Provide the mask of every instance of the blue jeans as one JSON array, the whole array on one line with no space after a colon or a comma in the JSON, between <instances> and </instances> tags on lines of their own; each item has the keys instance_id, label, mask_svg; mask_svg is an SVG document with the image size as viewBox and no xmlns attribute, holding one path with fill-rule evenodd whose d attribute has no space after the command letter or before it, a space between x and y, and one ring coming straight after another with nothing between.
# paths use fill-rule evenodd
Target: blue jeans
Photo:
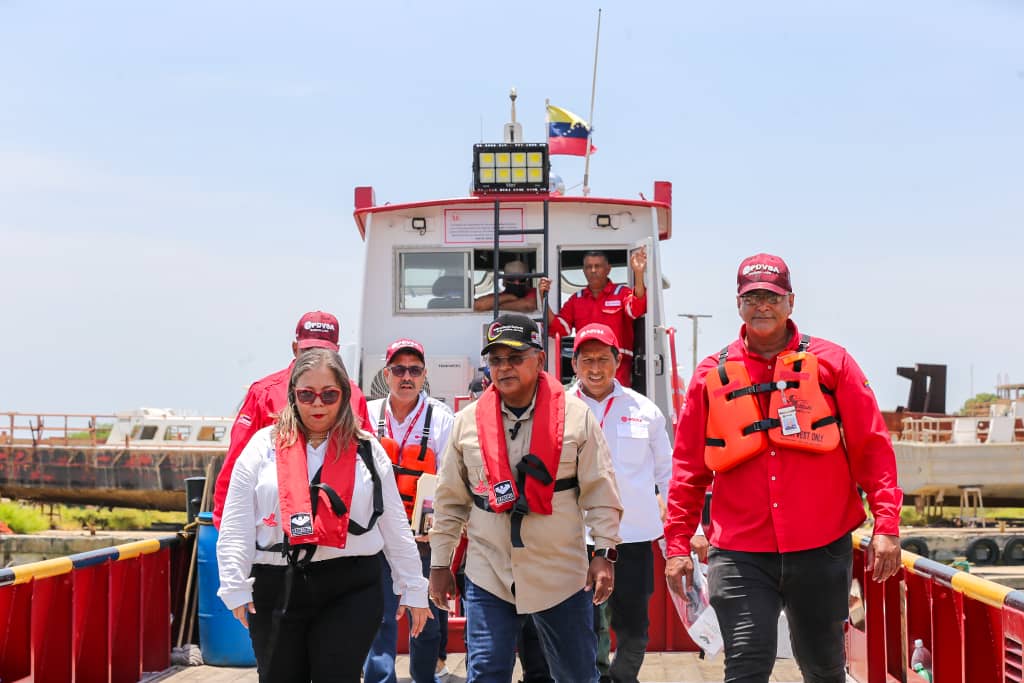
<instances>
[{"instance_id":1,"label":"blue jeans","mask_svg":"<svg viewBox=\"0 0 1024 683\"><path fill-rule=\"evenodd\" d=\"M464 601L466 615L467 683L510 683L513 675L516 639L527 615L518 614L514 605L477 586L467 577ZM555 606L532 615L537 631L546 654L551 675L557 683L598 683L598 674L596 664L596 637L593 630L593 593L581 590Z\"/></svg>"},{"instance_id":2,"label":"blue jeans","mask_svg":"<svg viewBox=\"0 0 1024 683\"><path fill-rule=\"evenodd\" d=\"M732 551L712 548L709 554L710 601L720 624L725 650L725 682L730 683L767 683L776 659L777 649L777 627L780 610L785 609L794 656L806 683L842 683L846 682L844 629L849 613L848 602L852 568L852 542L848 533L828 545L805 551L782 553Z\"/></svg>"},{"instance_id":3,"label":"blue jeans","mask_svg":"<svg viewBox=\"0 0 1024 683\"><path fill-rule=\"evenodd\" d=\"M395 662L397 647L398 624L396 618L400 597L393 593L391 570L381 552L382 589L384 601L382 622L365 661L363 673L364 683L396 683ZM445 655L442 641L447 641L447 613L430 604L433 619L428 619L420 635L410 639L410 674L414 683L434 683L437 660ZM429 555L421 555L425 575L429 575Z\"/></svg>"}]
</instances>

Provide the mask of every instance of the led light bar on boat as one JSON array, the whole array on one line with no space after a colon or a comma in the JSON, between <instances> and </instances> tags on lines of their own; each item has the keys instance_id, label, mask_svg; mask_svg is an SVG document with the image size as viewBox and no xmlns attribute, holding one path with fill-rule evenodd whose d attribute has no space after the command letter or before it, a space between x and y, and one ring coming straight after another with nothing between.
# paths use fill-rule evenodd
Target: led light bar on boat
<instances>
[{"instance_id":1,"label":"led light bar on boat","mask_svg":"<svg viewBox=\"0 0 1024 683\"><path fill-rule=\"evenodd\" d=\"M474 145L473 152L474 192L479 194L483 193L548 192L549 170L548 145L544 143L483 143Z\"/></svg>"}]
</instances>

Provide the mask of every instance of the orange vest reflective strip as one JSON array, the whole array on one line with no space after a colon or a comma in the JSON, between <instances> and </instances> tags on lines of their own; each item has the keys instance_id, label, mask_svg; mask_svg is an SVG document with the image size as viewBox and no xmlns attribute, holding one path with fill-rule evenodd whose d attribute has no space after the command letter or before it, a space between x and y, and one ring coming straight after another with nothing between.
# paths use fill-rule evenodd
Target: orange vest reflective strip
<instances>
[{"instance_id":1,"label":"orange vest reflective strip","mask_svg":"<svg viewBox=\"0 0 1024 683\"><path fill-rule=\"evenodd\" d=\"M397 487L406 510L407 517L411 519L413 511L419 478L423 473L436 474L437 469L436 454L428 445L433 406L427 401L422 434L419 444L400 447L396 440L384 435L387 417L385 404L381 408L381 416L378 422L378 437L393 464ZM406 438L415 426L415 420L410 424Z\"/></svg>"},{"instance_id":2,"label":"orange vest reflective strip","mask_svg":"<svg viewBox=\"0 0 1024 683\"><path fill-rule=\"evenodd\" d=\"M759 454L771 443L799 450L822 453L834 450L840 445L839 421L819 382L817 357L806 350L811 338L803 334L798 350L778 358L771 383L752 384L744 363L739 361L728 361L728 346L720 353L718 366L707 373L705 381L709 409L706 429L705 462L709 468L720 472L729 470ZM770 392L769 418L765 419L755 394ZM789 411L800 429L795 431L792 424L783 425L779 410Z\"/></svg>"}]
</instances>

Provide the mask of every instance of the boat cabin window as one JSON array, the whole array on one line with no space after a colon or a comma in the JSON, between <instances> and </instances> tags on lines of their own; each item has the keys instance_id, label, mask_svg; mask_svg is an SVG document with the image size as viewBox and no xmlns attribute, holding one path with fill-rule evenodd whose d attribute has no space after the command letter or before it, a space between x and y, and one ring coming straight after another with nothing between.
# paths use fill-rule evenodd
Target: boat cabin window
<instances>
[{"instance_id":1,"label":"boat cabin window","mask_svg":"<svg viewBox=\"0 0 1024 683\"><path fill-rule=\"evenodd\" d=\"M166 427L163 438L164 441L184 441L189 439L191 434L191 425L170 425Z\"/></svg>"},{"instance_id":2,"label":"boat cabin window","mask_svg":"<svg viewBox=\"0 0 1024 683\"><path fill-rule=\"evenodd\" d=\"M134 425L130 438L133 440L153 440L159 427L155 425Z\"/></svg>"},{"instance_id":3,"label":"boat cabin window","mask_svg":"<svg viewBox=\"0 0 1024 683\"><path fill-rule=\"evenodd\" d=\"M399 274L397 312L408 312L444 310L468 310L470 306L470 292L469 251L411 251L399 253Z\"/></svg>"},{"instance_id":4,"label":"boat cabin window","mask_svg":"<svg viewBox=\"0 0 1024 683\"><path fill-rule=\"evenodd\" d=\"M473 253L473 297L495 293L495 249L475 249ZM524 272L537 272L537 251L510 250L504 249L498 253L498 270L508 270L508 265L514 261L518 262L513 268L526 268ZM504 284L499 283L499 289L504 289L509 284L507 279ZM535 287L536 283L527 283L527 287Z\"/></svg>"},{"instance_id":5,"label":"boat cabin window","mask_svg":"<svg viewBox=\"0 0 1024 683\"><path fill-rule=\"evenodd\" d=\"M587 287L582 265L585 256L591 249L583 250L564 250L560 252L560 261L559 296L562 303L577 292ZM609 279L616 284L630 284L630 270L628 266L628 249L601 249L596 247L592 249L601 251L607 255L611 266Z\"/></svg>"},{"instance_id":6,"label":"boat cabin window","mask_svg":"<svg viewBox=\"0 0 1024 683\"><path fill-rule=\"evenodd\" d=\"M222 441L226 433L226 426L218 426L208 425L200 428L197 438L198 441L215 442Z\"/></svg>"}]
</instances>

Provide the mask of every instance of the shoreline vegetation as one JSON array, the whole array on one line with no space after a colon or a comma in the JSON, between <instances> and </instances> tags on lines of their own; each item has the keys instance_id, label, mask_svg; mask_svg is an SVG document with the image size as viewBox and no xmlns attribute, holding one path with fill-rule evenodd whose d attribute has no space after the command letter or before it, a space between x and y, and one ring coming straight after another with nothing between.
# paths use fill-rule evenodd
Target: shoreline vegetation
<instances>
[{"instance_id":1,"label":"shoreline vegetation","mask_svg":"<svg viewBox=\"0 0 1024 683\"><path fill-rule=\"evenodd\" d=\"M153 524L186 524L186 512L133 509L129 508L67 505L59 504L41 504L28 502L5 500L0 502L0 521L6 524L13 533L28 534L51 530L79 531L85 529L118 531L149 530Z\"/></svg>"}]
</instances>

